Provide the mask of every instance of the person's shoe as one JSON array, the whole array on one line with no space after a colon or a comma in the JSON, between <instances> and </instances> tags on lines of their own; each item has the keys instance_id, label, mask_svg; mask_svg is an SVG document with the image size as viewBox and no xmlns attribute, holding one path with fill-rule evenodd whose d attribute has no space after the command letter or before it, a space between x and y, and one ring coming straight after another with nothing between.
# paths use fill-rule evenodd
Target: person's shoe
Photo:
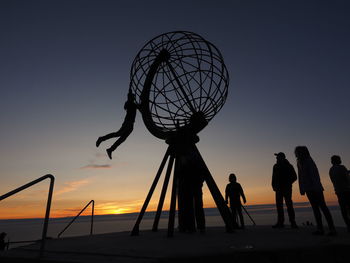
<instances>
[{"instance_id":1,"label":"person's shoe","mask_svg":"<svg viewBox=\"0 0 350 263\"><path fill-rule=\"evenodd\" d=\"M311 233L314 235L324 235L324 231L322 230L317 230Z\"/></svg>"},{"instance_id":2,"label":"person's shoe","mask_svg":"<svg viewBox=\"0 0 350 263\"><path fill-rule=\"evenodd\" d=\"M99 146L103 140L102 141L102 137L99 137L96 142L96 147L100 147Z\"/></svg>"},{"instance_id":3,"label":"person's shoe","mask_svg":"<svg viewBox=\"0 0 350 263\"><path fill-rule=\"evenodd\" d=\"M112 152L114 152L110 149L107 149L106 151L109 158L112 160Z\"/></svg>"},{"instance_id":4,"label":"person's shoe","mask_svg":"<svg viewBox=\"0 0 350 263\"><path fill-rule=\"evenodd\" d=\"M291 223L291 228L294 229L298 229L299 228L297 224L294 222Z\"/></svg>"},{"instance_id":5,"label":"person's shoe","mask_svg":"<svg viewBox=\"0 0 350 263\"><path fill-rule=\"evenodd\" d=\"M273 224L272 228L277 228L275 229L280 228L284 228L284 224L280 223L278 223L274 225Z\"/></svg>"}]
</instances>

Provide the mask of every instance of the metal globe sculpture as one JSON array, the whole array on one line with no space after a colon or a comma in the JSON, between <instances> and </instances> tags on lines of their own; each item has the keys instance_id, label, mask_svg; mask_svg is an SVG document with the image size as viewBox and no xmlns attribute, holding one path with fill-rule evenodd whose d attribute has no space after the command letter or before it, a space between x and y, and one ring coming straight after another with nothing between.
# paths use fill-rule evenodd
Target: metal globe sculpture
<instances>
[{"instance_id":1,"label":"metal globe sculpture","mask_svg":"<svg viewBox=\"0 0 350 263\"><path fill-rule=\"evenodd\" d=\"M141 114L146 127L156 137L165 140L169 145L157 172L132 231L132 235L139 235L139 226L162 173L167 162L166 172L153 224L152 230L157 231L171 174L173 174L169 211L168 230L168 237L172 236L174 231L176 204L178 202L178 222L180 231L192 231L195 220L199 230L205 228L205 224L202 195L202 184L206 183L225 223L227 231L233 231L233 218L211 174L195 144L199 141L198 134L220 110L226 101L229 81L228 73L220 51L212 44L197 34L186 31L176 31L159 35L144 45L135 58L131 68L129 93Z\"/></svg>"},{"instance_id":2,"label":"metal globe sculpture","mask_svg":"<svg viewBox=\"0 0 350 263\"><path fill-rule=\"evenodd\" d=\"M141 105L140 109L146 126L153 135L164 140L181 130L185 130L189 127L197 133L218 113L224 104L227 96L229 77L220 51L212 44L197 34L186 31L176 31L159 35L146 43L136 56L133 62L130 75L130 88L135 95L135 100L137 104ZM190 123L194 118L198 122L196 127L190 127Z\"/></svg>"}]
</instances>

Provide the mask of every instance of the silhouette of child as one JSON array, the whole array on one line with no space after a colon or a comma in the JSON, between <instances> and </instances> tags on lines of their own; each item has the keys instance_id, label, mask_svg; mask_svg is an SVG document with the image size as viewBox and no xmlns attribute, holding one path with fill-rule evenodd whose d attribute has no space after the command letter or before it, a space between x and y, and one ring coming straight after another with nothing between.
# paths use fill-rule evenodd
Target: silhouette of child
<instances>
[{"instance_id":1,"label":"silhouette of child","mask_svg":"<svg viewBox=\"0 0 350 263\"><path fill-rule=\"evenodd\" d=\"M244 221L242 213L242 209L241 198L242 197L244 203L246 203L246 200L243 189L239 183L237 183L237 179L235 174L231 173L229 176L229 184L227 184L225 191L225 201L227 205L228 203L228 198L230 202L230 207L234 219L234 223L235 227L236 227L240 226L238 225L237 214L239 218L242 230L244 227Z\"/></svg>"},{"instance_id":2,"label":"silhouette of child","mask_svg":"<svg viewBox=\"0 0 350 263\"><path fill-rule=\"evenodd\" d=\"M116 132L111 133L104 136L99 137L97 141L96 142L96 147L99 147L100 143L104 141L113 138L119 137L119 138L111 147L106 150L107 153L109 158L112 159L112 152L122 143L126 140L128 136L132 133L136 115L137 107L137 106L134 101L135 97L133 93L129 90L128 97L127 101L125 103L124 108L126 111L126 115L123 123L120 129Z\"/></svg>"}]
</instances>

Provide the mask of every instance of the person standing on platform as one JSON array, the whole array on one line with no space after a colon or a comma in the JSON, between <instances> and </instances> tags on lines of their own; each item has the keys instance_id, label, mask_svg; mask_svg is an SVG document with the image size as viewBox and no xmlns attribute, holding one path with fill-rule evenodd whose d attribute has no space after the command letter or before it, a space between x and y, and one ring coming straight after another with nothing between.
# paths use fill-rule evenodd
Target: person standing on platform
<instances>
[{"instance_id":1,"label":"person standing on platform","mask_svg":"<svg viewBox=\"0 0 350 263\"><path fill-rule=\"evenodd\" d=\"M197 153L195 152L194 147L185 147L179 160L178 171L177 170L179 179L178 184L178 215L179 231L182 232L193 233L197 230L204 234L205 231L205 217L203 205L202 188L204 180L204 175L207 171L204 167Z\"/></svg>"},{"instance_id":2,"label":"person standing on platform","mask_svg":"<svg viewBox=\"0 0 350 263\"><path fill-rule=\"evenodd\" d=\"M273 154L276 156L276 163L273 167L272 180L272 187L275 192L276 204L277 212L278 216L277 223L271 227L276 228L284 228L284 218L283 199L287 207L288 214L290 223L292 228L298 228L295 219L295 214L293 206L292 197L292 184L297 180L297 176L293 166L289 162L283 152Z\"/></svg>"},{"instance_id":3,"label":"person standing on platform","mask_svg":"<svg viewBox=\"0 0 350 263\"><path fill-rule=\"evenodd\" d=\"M227 184L225 191L225 200L226 204L230 203L230 207L233 217L234 221L234 225L236 228L241 228L244 229L245 225L244 226L244 221L242 213L242 209L241 198L242 197L244 203L246 203L246 199L244 193L244 192L241 186L237 181L236 175L232 173L229 176L229 184ZM239 217L241 225L240 227L239 226L237 217Z\"/></svg>"},{"instance_id":4,"label":"person standing on platform","mask_svg":"<svg viewBox=\"0 0 350 263\"><path fill-rule=\"evenodd\" d=\"M328 235L333 236L337 234L331 214L326 204L323 193L324 189L321 183L319 174L318 169L315 163L311 157L308 148L305 146L297 146L295 149L295 155L297 159L298 175L299 186L301 195L305 195L306 194L312 207L316 222L317 226L317 231L313 232L314 235L323 235L324 231L321 212L322 211L325 217L328 224L329 230Z\"/></svg>"},{"instance_id":5,"label":"person standing on platform","mask_svg":"<svg viewBox=\"0 0 350 263\"><path fill-rule=\"evenodd\" d=\"M341 210L342 216L347 227L348 232L350 232L350 217L349 219L350 211L350 177L349 172L345 166L341 164L342 162L340 156L336 155L332 155L331 160L332 166L329 171L329 175L334 187L335 192L338 198L338 202Z\"/></svg>"}]
</instances>

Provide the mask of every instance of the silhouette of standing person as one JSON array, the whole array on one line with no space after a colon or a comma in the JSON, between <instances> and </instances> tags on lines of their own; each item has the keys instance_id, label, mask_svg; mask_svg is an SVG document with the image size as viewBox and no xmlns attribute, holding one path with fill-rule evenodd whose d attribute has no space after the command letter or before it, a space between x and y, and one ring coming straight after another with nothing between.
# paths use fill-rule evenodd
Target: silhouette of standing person
<instances>
[{"instance_id":1,"label":"silhouette of standing person","mask_svg":"<svg viewBox=\"0 0 350 263\"><path fill-rule=\"evenodd\" d=\"M283 198L286 205L290 223L292 228L298 228L298 227L295 221L295 214L293 206L292 197L292 184L297 180L297 176L295 171L293 167L286 158L285 154L281 152L273 154L276 156L276 163L273 167L272 180L272 187L275 192L276 205L278 217L276 224L271 227L276 228L284 228L284 219Z\"/></svg>"},{"instance_id":2,"label":"silhouette of standing person","mask_svg":"<svg viewBox=\"0 0 350 263\"><path fill-rule=\"evenodd\" d=\"M331 160L332 166L329 171L329 175L334 187L335 192L338 198L338 202L341 210L342 216L347 227L348 232L350 232L350 220L349 216L350 212L350 177L349 172L345 166L341 164L341 158L337 155L332 155Z\"/></svg>"},{"instance_id":3,"label":"silhouette of standing person","mask_svg":"<svg viewBox=\"0 0 350 263\"><path fill-rule=\"evenodd\" d=\"M229 198L230 208L233 216L234 222L234 226L238 228L239 226L237 217L239 217L242 230L244 227L244 221L242 213L242 209L241 198L242 197L244 203L246 203L246 199L244 193L244 192L241 186L237 181L236 175L232 173L229 176L229 184L227 184L225 191L225 200L226 204L228 204L228 200Z\"/></svg>"},{"instance_id":4,"label":"silhouette of standing person","mask_svg":"<svg viewBox=\"0 0 350 263\"><path fill-rule=\"evenodd\" d=\"M326 204L323 193L324 189L321 183L319 174L318 169L315 163L311 157L308 148L305 146L297 146L295 149L295 155L297 159L299 185L301 196L306 194L312 207L316 222L317 226L317 231L313 232L314 235L324 235L324 230L322 220L322 216L320 210L322 211L325 217L328 224L329 230L328 235L335 236L336 232L331 214Z\"/></svg>"},{"instance_id":5,"label":"silhouette of standing person","mask_svg":"<svg viewBox=\"0 0 350 263\"><path fill-rule=\"evenodd\" d=\"M111 147L106 150L107 153L109 158L112 159L112 152L122 143L126 140L128 136L132 133L136 116L137 106L134 101L135 97L133 93L129 89L128 98L124 105L124 109L126 110L126 115L123 123L120 129L116 132L111 133L104 136L99 137L97 141L96 142L96 147L99 147L100 143L107 140L113 138L119 137L119 138Z\"/></svg>"},{"instance_id":6,"label":"silhouette of standing person","mask_svg":"<svg viewBox=\"0 0 350 263\"><path fill-rule=\"evenodd\" d=\"M201 232L205 232L205 218L203 206L202 189L204 178L203 173L206 172L201 165L201 161L194 150L189 147L185 149L180 159L179 172L178 205L179 221L179 228L180 232L186 232L191 233L196 231L196 227Z\"/></svg>"}]
</instances>

